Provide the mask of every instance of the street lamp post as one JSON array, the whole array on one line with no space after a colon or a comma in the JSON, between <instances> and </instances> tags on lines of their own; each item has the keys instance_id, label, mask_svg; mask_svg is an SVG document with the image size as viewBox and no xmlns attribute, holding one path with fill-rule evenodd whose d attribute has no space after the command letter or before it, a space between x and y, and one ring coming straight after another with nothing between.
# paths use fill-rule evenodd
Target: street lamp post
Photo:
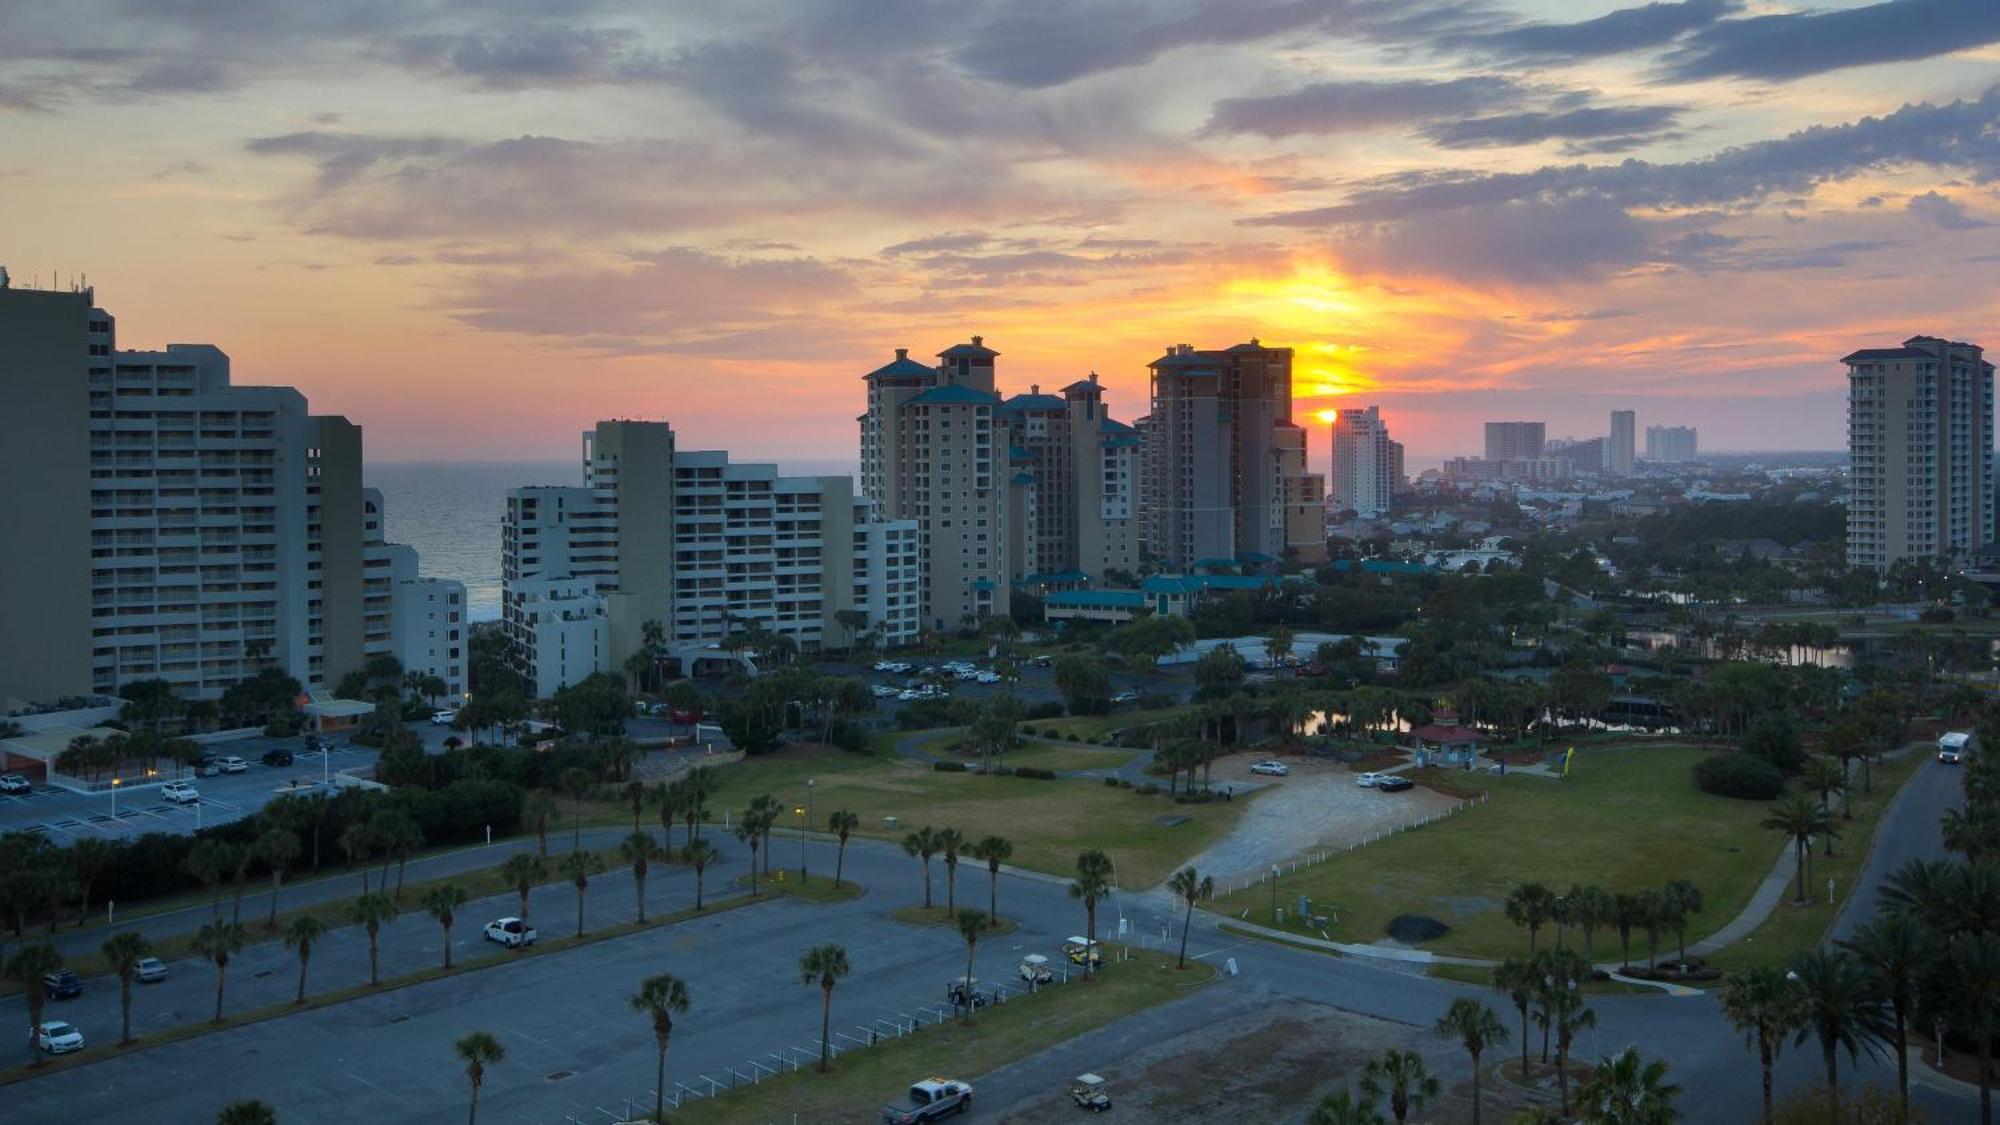
<instances>
[{"instance_id":1,"label":"street lamp post","mask_svg":"<svg viewBox=\"0 0 2000 1125\"><path fill-rule=\"evenodd\" d=\"M806 809L804 805L797 805L794 810L797 818L800 859L800 876L802 884L807 877L807 866L805 841Z\"/></svg>"},{"instance_id":2,"label":"street lamp post","mask_svg":"<svg viewBox=\"0 0 2000 1125\"><path fill-rule=\"evenodd\" d=\"M1278 865L1273 864L1271 868L1272 907L1273 926L1278 925L1280 921L1278 910L1278 882L1280 870Z\"/></svg>"},{"instance_id":3,"label":"street lamp post","mask_svg":"<svg viewBox=\"0 0 2000 1125\"><path fill-rule=\"evenodd\" d=\"M122 782L122 778L114 777L111 781L111 816L114 821L118 818L117 805L117 795Z\"/></svg>"},{"instance_id":4,"label":"street lamp post","mask_svg":"<svg viewBox=\"0 0 2000 1125\"><path fill-rule=\"evenodd\" d=\"M815 785L815 779L809 778L806 781L807 799L804 811L804 818L801 824L801 876L802 882L806 877L806 862L804 840L805 827L813 822L813 796Z\"/></svg>"}]
</instances>

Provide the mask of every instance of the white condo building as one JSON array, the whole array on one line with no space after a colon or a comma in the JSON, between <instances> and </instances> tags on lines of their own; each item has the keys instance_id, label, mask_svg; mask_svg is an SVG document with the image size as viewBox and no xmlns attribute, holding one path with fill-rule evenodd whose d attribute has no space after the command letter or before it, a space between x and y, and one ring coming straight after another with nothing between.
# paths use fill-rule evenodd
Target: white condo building
<instances>
[{"instance_id":1,"label":"white condo building","mask_svg":"<svg viewBox=\"0 0 2000 1125\"><path fill-rule=\"evenodd\" d=\"M1671 426L1649 426L1646 431L1646 461L1660 463L1686 463L1698 460L1698 431L1693 427Z\"/></svg>"},{"instance_id":2,"label":"white condo building","mask_svg":"<svg viewBox=\"0 0 2000 1125\"><path fill-rule=\"evenodd\" d=\"M1882 571L1903 558L1946 560L1966 555L1993 542L1993 364L1984 361L1980 346L1917 335L1899 347L1862 349L1843 358L1849 373L1850 491L1847 526L1848 564Z\"/></svg>"},{"instance_id":3,"label":"white condo building","mask_svg":"<svg viewBox=\"0 0 2000 1125\"><path fill-rule=\"evenodd\" d=\"M1353 511L1363 518L1373 518L1389 512L1399 485L1400 458L1377 406L1361 409L1351 408L1339 410L1332 425L1331 502L1334 511Z\"/></svg>"}]
</instances>

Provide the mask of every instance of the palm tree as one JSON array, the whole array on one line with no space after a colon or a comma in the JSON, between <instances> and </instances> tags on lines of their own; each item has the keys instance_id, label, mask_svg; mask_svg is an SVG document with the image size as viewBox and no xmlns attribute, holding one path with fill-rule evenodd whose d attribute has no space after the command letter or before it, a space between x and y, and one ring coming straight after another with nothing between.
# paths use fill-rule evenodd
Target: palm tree
<instances>
[{"instance_id":1,"label":"palm tree","mask_svg":"<svg viewBox=\"0 0 2000 1125\"><path fill-rule=\"evenodd\" d=\"M308 965L313 947L327 931L326 923L311 914L303 914L292 919L287 928L284 940L286 946L296 951L299 962L299 976L295 1003L304 1004L305 998Z\"/></svg>"},{"instance_id":2,"label":"palm tree","mask_svg":"<svg viewBox=\"0 0 2000 1125\"><path fill-rule=\"evenodd\" d=\"M1344 1089L1336 1094L1326 1096L1316 1105L1309 1118L1307 1125L1385 1125L1385 1119L1374 1109L1373 1100L1365 1097L1357 1100L1350 1091Z\"/></svg>"},{"instance_id":3,"label":"palm tree","mask_svg":"<svg viewBox=\"0 0 2000 1125\"><path fill-rule=\"evenodd\" d=\"M509 857L501 866L501 873L504 879L513 886L519 898L521 919L525 927L529 919L529 894L533 887L548 877L547 866L541 857L523 852Z\"/></svg>"},{"instance_id":4,"label":"palm tree","mask_svg":"<svg viewBox=\"0 0 2000 1125\"><path fill-rule=\"evenodd\" d=\"M1802 789L1818 797L1821 808L1831 816L1830 798L1833 794L1846 792L1848 785L1846 771L1842 763L1822 755L1815 755L1806 762L1799 776ZM1831 854L1831 842L1829 838L1827 854Z\"/></svg>"},{"instance_id":5,"label":"palm tree","mask_svg":"<svg viewBox=\"0 0 2000 1125\"><path fill-rule=\"evenodd\" d=\"M687 1012L691 1004L686 983L671 974L660 974L643 980L639 992L629 999L633 1010L647 1014L652 1022L657 1051L656 1095L655 1120L664 1121L665 1066L673 1028L673 1015Z\"/></svg>"},{"instance_id":6,"label":"palm tree","mask_svg":"<svg viewBox=\"0 0 2000 1125\"><path fill-rule=\"evenodd\" d=\"M1510 958L1502 961L1493 971L1493 988L1507 996L1518 1012L1521 1026L1521 1064L1524 1077L1529 1063L1528 1057L1530 1038L1528 1032L1529 1008L1541 983L1543 975L1540 966L1531 960Z\"/></svg>"},{"instance_id":7,"label":"palm tree","mask_svg":"<svg viewBox=\"0 0 2000 1125\"><path fill-rule=\"evenodd\" d=\"M1095 937L1095 913L1098 902L1110 893L1112 865L1108 856L1101 850L1089 849L1079 855L1076 862L1077 876L1068 887L1070 897L1082 901L1086 911L1086 938L1089 944L1084 956L1084 976L1086 981L1094 979L1094 968L1098 955Z\"/></svg>"},{"instance_id":8,"label":"palm tree","mask_svg":"<svg viewBox=\"0 0 2000 1125\"><path fill-rule=\"evenodd\" d=\"M1595 964L1594 938L1597 931L1612 922L1614 909L1611 896L1601 888L1594 886L1573 886L1567 894L1572 921L1583 931L1588 959Z\"/></svg>"},{"instance_id":9,"label":"palm tree","mask_svg":"<svg viewBox=\"0 0 2000 1125\"><path fill-rule=\"evenodd\" d=\"M1619 934L1621 949L1621 968L1630 968L1630 937L1632 928L1643 923L1644 915L1644 902L1638 894L1620 892L1611 896L1609 920Z\"/></svg>"},{"instance_id":10,"label":"palm tree","mask_svg":"<svg viewBox=\"0 0 2000 1125\"><path fill-rule=\"evenodd\" d=\"M642 924L646 921L645 906L645 881L648 873L650 860L659 857L661 853L659 845L649 832L636 829L621 841L620 850L623 857L630 863L635 883L638 922Z\"/></svg>"},{"instance_id":11,"label":"palm tree","mask_svg":"<svg viewBox=\"0 0 2000 1125\"><path fill-rule=\"evenodd\" d=\"M534 829L538 837L538 854L545 861L548 855L547 838L548 828L558 815L558 807L554 796L546 790L537 788L529 791L523 798L520 819L521 823Z\"/></svg>"},{"instance_id":12,"label":"palm tree","mask_svg":"<svg viewBox=\"0 0 2000 1125\"><path fill-rule=\"evenodd\" d=\"M231 1102L219 1112L216 1125L277 1125L276 1111L267 1103L254 1099Z\"/></svg>"},{"instance_id":13,"label":"palm tree","mask_svg":"<svg viewBox=\"0 0 2000 1125\"><path fill-rule=\"evenodd\" d=\"M986 916L974 909L957 912L956 919L957 927L967 947L967 970L965 975L963 993L964 1013L963 1022L969 1025L972 1018L974 978L974 957L979 936L986 926Z\"/></svg>"},{"instance_id":14,"label":"palm tree","mask_svg":"<svg viewBox=\"0 0 2000 1125\"><path fill-rule=\"evenodd\" d=\"M1527 929L1530 941L1529 954L1534 955L1538 930L1549 921L1553 907L1553 897L1546 887L1538 883L1530 882L1517 885L1509 894L1504 905L1505 915L1509 921Z\"/></svg>"},{"instance_id":15,"label":"palm tree","mask_svg":"<svg viewBox=\"0 0 2000 1125\"><path fill-rule=\"evenodd\" d=\"M1798 881L1797 904L1805 904L1809 899L1807 884L1807 858L1812 837L1829 831L1832 827L1832 816L1828 811L1815 804L1808 795L1795 793L1787 796L1771 808L1769 814L1761 823L1761 827L1785 834L1793 841Z\"/></svg>"},{"instance_id":16,"label":"palm tree","mask_svg":"<svg viewBox=\"0 0 2000 1125\"><path fill-rule=\"evenodd\" d=\"M227 846L211 838L205 838L198 841L192 846L183 862L183 869L207 887L212 894L212 920L219 921L221 917L220 904L220 889L228 860L225 854Z\"/></svg>"},{"instance_id":17,"label":"palm tree","mask_svg":"<svg viewBox=\"0 0 2000 1125\"><path fill-rule=\"evenodd\" d=\"M1658 939L1662 928L1672 924L1672 905L1660 890L1648 889L1638 893L1637 898L1640 923L1646 931L1648 940L1648 969L1656 968Z\"/></svg>"},{"instance_id":18,"label":"palm tree","mask_svg":"<svg viewBox=\"0 0 2000 1125\"><path fill-rule=\"evenodd\" d=\"M934 840L936 847L942 854L947 876L947 917L955 916L955 877L960 851L969 843L963 833L954 827L937 830Z\"/></svg>"},{"instance_id":19,"label":"palm tree","mask_svg":"<svg viewBox=\"0 0 2000 1125\"><path fill-rule=\"evenodd\" d=\"M1848 953L1815 948L1793 957L1788 974L1795 980L1802 999L1804 1018L1795 1036L1795 1043L1804 1043L1809 1036L1819 1039L1827 1075L1830 1121L1839 1117L1837 1048L1845 1047L1852 1062L1864 1045L1871 1047L1868 1029L1877 1022L1881 1004L1872 993L1868 976L1858 960Z\"/></svg>"},{"instance_id":20,"label":"palm tree","mask_svg":"<svg viewBox=\"0 0 2000 1125\"><path fill-rule=\"evenodd\" d=\"M26 998L32 1031L39 1029L45 1008L47 995L42 983L44 977L62 968L63 960L52 945L44 942L22 946L6 962L4 975L7 980L20 986ZM43 1066L38 1037L30 1033L32 1067Z\"/></svg>"},{"instance_id":21,"label":"palm tree","mask_svg":"<svg viewBox=\"0 0 2000 1125\"><path fill-rule=\"evenodd\" d=\"M1561 1110L1566 1119L1571 1112L1570 1091L1567 1065L1570 1048L1578 1031L1594 1026L1596 1022L1595 1012L1583 1004L1582 994L1573 981L1560 980L1545 989L1542 1002L1556 1037L1558 1080Z\"/></svg>"},{"instance_id":22,"label":"palm tree","mask_svg":"<svg viewBox=\"0 0 2000 1125\"><path fill-rule=\"evenodd\" d=\"M743 815L745 825L753 825L764 851L763 874L769 875L771 859L770 836L772 829L783 808L775 796L763 794L752 798ZM754 867L756 860L756 849L753 847L752 862Z\"/></svg>"},{"instance_id":23,"label":"palm tree","mask_svg":"<svg viewBox=\"0 0 2000 1125\"><path fill-rule=\"evenodd\" d=\"M1984 858L1991 858L2000 847L2000 813L1978 806L1947 809L1939 820L1946 849L1965 856L1968 861L1976 862Z\"/></svg>"},{"instance_id":24,"label":"palm tree","mask_svg":"<svg viewBox=\"0 0 2000 1125\"><path fill-rule=\"evenodd\" d=\"M989 874L989 919L992 926L997 927L1000 921L997 912L997 882L1002 864L1013 855L1014 847L1009 839L996 835L988 835L981 838L968 849L968 854L987 863Z\"/></svg>"},{"instance_id":25,"label":"palm tree","mask_svg":"<svg viewBox=\"0 0 2000 1125\"><path fill-rule=\"evenodd\" d=\"M340 847L347 857L350 869L358 857L361 862L362 894L369 893L369 869L376 843L374 831L367 822L352 820L346 824L338 840ZM195 862L192 853L189 863ZM197 873L198 877L206 878L201 873Z\"/></svg>"},{"instance_id":26,"label":"palm tree","mask_svg":"<svg viewBox=\"0 0 2000 1125\"><path fill-rule=\"evenodd\" d=\"M802 983L809 985L817 983L822 991L823 1001L820 1073L828 1071L830 1052L830 1003L835 984L850 973L850 966L845 948L837 944L823 944L806 950L799 961Z\"/></svg>"},{"instance_id":27,"label":"palm tree","mask_svg":"<svg viewBox=\"0 0 2000 1125\"><path fill-rule=\"evenodd\" d=\"M280 886L289 866L296 860L302 849L297 836L288 829L269 829L260 836L257 843L257 853L270 869L271 881L270 901L266 929L272 931L276 930Z\"/></svg>"},{"instance_id":28,"label":"palm tree","mask_svg":"<svg viewBox=\"0 0 2000 1125\"><path fill-rule=\"evenodd\" d=\"M1952 984L1946 1006L1954 1027L1972 1034L1977 1048L1982 1125L1992 1121L1991 1088L1993 1041L1996 1029L1996 996L2000 996L2000 937L1990 930L1957 933L1950 942L1947 962Z\"/></svg>"},{"instance_id":29,"label":"palm tree","mask_svg":"<svg viewBox=\"0 0 2000 1125\"><path fill-rule=\"evenodd\" d=\"M153 952L153 947L149 940L137 932L128 930L115 933L103 943L100 952L105 962L119 978L122 1020L120 1045L133 1043L131 1029L132 987L139 961Z\"/></svg>"},{"instance_id":30,"label":"palm tree","mask_svg":"<svg viewBox=\"0 0 2000 1125\"><path fill-rule=\"evenodd\" d=\"M1193 909L1197 902L1213 898L1214 884L1212 877L1200 877L1195 868L1191 866L1182 869L1171 878L1168 885L1170 890L1185 903L1186 909L1182 941L1180 947L1177 968L1185 968L1187 947Z\"/></svg>"},{"instance_id":31,"label":"palm tree","mask_svg":"<svg viewBox=\"0 0 2000 1125\"><path fill-rule=\"evenodd\" d=\"M1935 960L1931 933L1922 922L1907 914L1884 912L1858 929L1853 937L1838 943L1855 957L1868 973L1878 996L1888 1004L1894 1031L1890 1046L1897 1060L1899 1099L1905 1118L1908 1114L1908 1075L1906 1051L1902 1049L1907 1040L1909 1021L1917 1003L1920 984Z\"/></svg>"},{"instance_id":32,"label":"palm tree","mask_svg":"<svg viewBox=\"0 0 2000 1125\"><path fill-rule=\"evenodd\" d=\"M242 949L247 938L241 924L213 921L203 925L192 940L192 950L215 965L218 973L213 1023L222 1023L226 969L233 955Z\"/></svg>"},{"instance_id":33,"label":"palm tree","mask_svg":"<svg viewBox=\"0 0 2000 1125\"><path fill-rule=\"evenodd\" d=\"M400 909L388 894L379 891L360 896L350 902L347 913L350 921L363 927L368 939L370 967L370 985L379 985L379 933L382 926L396 917Z\"/></svg>"},{"instance_id":34,"label":"palm tree","mask_svg":"<svg viewBox=\"0 0 2000 1125\"><path fill-rule=\"evenodd\" d=\"M1666 917L1671 923L1676 933L1679 959L1684 973L1687 967L1685 935L1687 915L1700 913L1704 905L1702 893L1693 882L1683 879L1675 879L1668 882L1661 891L1663 901L1667 908Z\"/></svg>"},{"instance_id":35,"label":"palm tree","mask_svg":"<svg viewBox=\"0 0 2000 1125\"><path fill-rule=\"evenodd\" d=\"M577 898L577 921L576 936L583 937L585 897L589 882L589 876L601 871L602 867L595 854L590 852L574 851L561 859L558 864L559 872L571 881L576 890Z\"/></svg>"},{"instance_id":36,"label":"palm tree","mask_svg":"<svg viewBox=\"0 0 2000 1125\"><path fill-rule=\"evenodd\" d=\"M1391 1113L1398 1125L1402 1125L1411 1111L1420 1111L1441 1093L1441 1086L1437 1078L1430 1074L1421 1056L1415 1052L1391 1048L1380 1058L1371 1060L1364 1066L1360 1083L1361 1091L1371 1100L1386 1097Z\"/></svg>"},{"instance_id":37,"label":"palm tree","mask_svg":"<svg viewBox=\"0 0 2000 1125\"><path fill-rule=\"evenodd\" d=\"M468 901L465 891L455 884L446 883L433 886L426 892L423 901L424 907L441 926L443 943L443 968L449 971L452 967L452 949L450 935L457 911Z\"/></svg>"},{"instance_id":38,"label":"palm tree","mask_svg":"<svg viewBox=\"0 0 2000 1125\"><path fill-rule=\"evenodd\" d=\"M1757 1051L1761 1067L1763 1119L1768 1125L1772 1118L1772 1069L1786 1037L1801 1025L1804 1015L1801 993L1779 968L1769 966L1748 969L1725 977L1721 997L1723 1013L1737 1031L1745 1036L1746 1044Z\"/></svg>"},{"instance_id":39,"label":"palm tree","mask_svg":"<svg viewBox=\"0 0 2000 1125\"><path fill-rule=\"evenodd\" d=\"M1467 1051L1472 1061L1472 1125L1479 1125L1481 1114L1482 1053L1488 1048L1503 1042L1509 1033L1500 1018L1490 1007L1475 999L1462 997L1453 1000L1446 1012L1435 1024L1435 1032L1443 1038L1456 1038Z\"/></svg>"},{"instance_id":40,"label":"palm tree","mask_svg":"<svg viewBox=\"0 0 2000 1125\"><path fill-rule=\"evenodd\" d=\"M1579 1091L1584 1120L1603 1125L1672 1125L1680 1116L1673 1103L1682 1088L1666 1081L1669 1066L1662 1060L1643 1062L1636 1048L1629 1046L1619 1055L1601 1060L1595 1072Z\"/></svg>"},{"instance_id":41,"label":"palm tree","mask_svg":"<svg viewBox=\"0 0 2000 1125\"><path fill-rule=\"evenodd\" d=\"M455 1051L458 1058L465 1063L471 1091L468 1125L476 1125L479 1094L487 1067L504 1060L506 1053L504 1046L495 1035L482 1031L472 1031L455 1042Z\"/></svg>"},{"instance_id":42,"label":"palm tree","mask_svg":"<svg viewBox=\"0 0 2000 1125\"><path fill-rule=\"evenodd\" d=\"M700 911L704 909L703 900L704 878L706 867L718 859L719 853L712 842L704 838L694 838L682 851L683 860L693 868L697 878L697 891L695 903L695 910Z\"/></svg>"},{"instance_id":43,"label":"palm tree","mask_svg":"<svg viewBox=\"0 0 2000 1125\"><path fill-rule=\"evenodd\" d=\"M763 839L762 812L753 808L744 811L740 818L735 831L737 838L748 846L750 851L750 890L753 897L758 894L758 874L757 855Z\"/></svg>"},{"instance_id":44,"label":"palm tree","mask_svg":"<svg viewBox=\"0 0 2000 1125\"><path fill-rule=\"evenodd\" d=\"M932 908L932 902L929 864L938 847L935 829L925 826L907 833L901 845L908 856L920 858L924 882L924 909Z\"/></svg>"},{"instance_id":45,"label":"palm tree","mask_svg":"<svg viewBox=\"0 0 2000 1125\"><path fill-rule=\"evenodd\" d=\"M851 833L859 825L859 817L854 813L845 809L832 811L829 817L829 830L836 835L838 842L835 888L840 889L844 868L844 853Z\"/></svg>"}]
</instances>

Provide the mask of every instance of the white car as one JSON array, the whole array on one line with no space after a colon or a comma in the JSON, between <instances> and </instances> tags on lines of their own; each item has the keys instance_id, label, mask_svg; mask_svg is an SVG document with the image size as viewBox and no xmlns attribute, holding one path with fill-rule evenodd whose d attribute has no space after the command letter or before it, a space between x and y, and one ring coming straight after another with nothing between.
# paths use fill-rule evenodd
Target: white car
<instances>
[{"instance_id":1,"label":"white car","mask_svg":"<svg viewBox=\"0 0 2000 1125\"><path fill-rule=\"evenodd\" d=\"M1381 772L1365 772L1357 777L1356 782L1359 787L1374 787L1391 775Z\"/></svg>"},{"instance_id":2,"label":"white car","mask_svg":"<svg viewBox=\"0 0 2000 1125\"><path fill-rule=\"evenodd\" d=\"M242 758L235 756L228 756L220 759L219 766L222 773L230 774L246 773L249 764Z\"/></svg>"},{"instance_id":3,"label":"white car","mask_svg":"<svg viewBox=\"0 0 2000 1125\"><path fill-rule=\"evenodd\" d=\"M1120 704L1137 703L1140 699L1139 692L1132 690L1127 690L1115 694L1111 699L1112 704Z\"/></svg>"},{"instance_id":4,"label":"white car","mask_svg":"<svg viewBox=\"0 0 2000 1125\"><path fill-rule=\"evenodd\" d=\"M441 710L434 713L431 718L432 725L440 726L451 726L456 720L458 712L454 710Z\"/></svg>"},{"instance_id":5,"label":"white car","mask_svg":"<svg viewBox=\"0 0 2000 1125\"><path fill-rule=\"evenodd\" d=\"M537 931L522 920L514 917L505 917L488 923L483 931L485 938L511 948L518 948L533 944L537 937Z\"/></svg>"},{"instance_id":6,"label":"white car","mask_svg":"<svg viewBox=\"0 0 2000 1125\"><path fill-rule=\"evenodd\" d=\"M184 805L198 803L200 799L199 792L192 785L182 782L171 782L162 786L160 790L161 797L171 803Z\"/></svg>"},{"instance_id":7,"label":"white car","mask_svg":"<svg viewBox=\"0 0 2000 1125\"><path fill-rule=\"evenodd\" d=\"M1002 677L999 673L991 671L980 671L975 677L976 681L983 684L993 684L1001 682Z\"/></svg>"},{"instance_id":8,"label":"white car","mask_svg":"<svg viewBox=\"0 0 2000 1125\"><path fill-rule=\"evenodd\" d=\"M898 689L891 686L878 684L872 686L870 690L872 695L877 698L894 698L899 694Z\"/></svg>"},{"instance_id":9,"label":"white car","mask_svg":"<svg viewBox=\"0 0 2000 1125\"><path fill-rule=\"evenodd\" d=\"M1273 760L1265 760L1253 764L1249 770L1254 774L1259 774L1277 776L1286 776L1290 773L1288 766L1281 762Z\"/></svg>"},{"instance_id":10,"label":"white car","mask_svg":"<svg viewBox=\"0 0 2000 1125\"><path fill-rule=\"evenodd\" d=\"M47 1021L40 1024L33 1037L35 1045L44 1053L59 1054L80 1050L85 1046L84 1036L72 1025L63 1021Z\"/></svg>"},{"instance_id":11,"label":"white car","mask_svg":"<svg viewBox=\"0 0 2000 1125\"><path fill-rule=\"evenodd\" d=\"M165 963L156 957L148 956L140 959L135 963L134 978L141 982L151 983L166 979L168 975L168 969Z\"/></svg>"}]
</instances>

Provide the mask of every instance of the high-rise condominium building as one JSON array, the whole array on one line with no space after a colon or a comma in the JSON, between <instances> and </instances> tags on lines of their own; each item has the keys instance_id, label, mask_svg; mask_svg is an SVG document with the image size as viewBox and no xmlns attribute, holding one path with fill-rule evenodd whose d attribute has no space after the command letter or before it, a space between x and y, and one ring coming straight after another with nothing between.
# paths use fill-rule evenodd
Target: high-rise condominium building
<instances>
[{"instance_id":1,"label":"high-rise condominium building","mask_svg":"<svg viewBox=\"0 0 2000 1125\"><path fill-rule=\"evenodd\" d=\"M1485 460L1494 461L1534 460L1543 457L1546 444L1546 425L1542 422L1485 422Z\"/></svg>"},{"instance_id":2,"label":"high-rise condominium building","mask_svg":"<svg viewBox=\"0 0 2000 1125\"><path fill-rule=\"evenodd\" d=\"M1008 448L1009 497L1006 566L1011 580L1083 576L1100 580L1108 569L1136 572L1138 561L1136 516L1140 438L1134 428L1111 418L1103 400L1103 389L1095 374L1064 387L1060 397L1041 393L1039 385L1003 401L998 411Z\"/></svg>"},{"instance_id":3,"label":"high-rise condominium building","mask_svg":"<svg viewBox=\"0 0 2000 1125\"><path fill-rule=\"evenodd\" d=\"M364 583L364 650L367 656L392 655L406 672L442 684L441 696L458 697L469 691L468 633L466 590L461 581L420 575L418 553L413 547L384 541L384 501L379 489L363 489Z\"/></svg>"},{"instance_id":4,"label":"high-rise condominium building","mask_svg":"<svg viewBox=\"0 0 2000 1125\"><path fill-rule=\"evenodd\" d=\"M1847 528L1848 564L1883 570L1902 558L1951 559L1993 542L1993 364L1984 361L1980 346L1917 335L1899 347L1862 349L1843 358L1849 373L1850 487Z\"/></svg>"},{"instance_id":5,"label":"high-rise condominium building","mask_svg":"<svg viewBox=\"0 0 2000 1125\"><path fill-rule=\"evenodd\" d=\"M1399 454L1376 405L1364 409L1350 408L1340 410L1332 424L1331 497L1335 511L1353 511L1363 518L1373 518L1389 511L1398 488Z\"/></svg>"},{"instance_id":6,"label":"high-rise condominium building","mask_svg":"<svg viewBox=\"0 0 2000 1125\"><path fill-rule=\"evenodd\" d=\"M615 672L644 645L649 624L656 624L669 651L696 652L752 625L790 638L802 649L849 644L871 631L888 644L909 643L918 631L917 527L913 522L873 520L868 503L855 498L850 477L783 477L772 464L732 463L723 451L678 451L666 423L607 421L585 435L584 486L518 488L509 492L503 535L503 620L517 664L542 696L599 671Z\"/></svg>"},{"instance_id":7,"label":"high-rise condominium building","mask_svg":"<svg viewBox=\"0 0 2000 1125\"><path fill-rule=\"evenodd\" d=\"M0 287L0 476L14 483L0 500L9 543L0 558L0 636L35 642L0 645L0 701L15 706L96 692L108 694L137 679L164 678L185 698L216 698L227 687L267 666L281 668L311 688L329 687L372 652L394 649L393 582L372 581L367 564L361 430L342 417L313 415L294 388L233 385L228 355L210 345L173 344L162 351L117 351L114 319L87 292L55 293Z\"/></svg>"},{"instance_id":8,"label":"high-rise condominium building","mask_svg":"<svg viewBox=\"0 0 2000 1125\"><path fill-rule=\"evenodd\" d=\"M861 489L883 518L915 521L919 531L922 627L930 631L954 628L966 620L1009 612L1008 537L1027 537L1027 514L1010 512L1008 502L1013 485L994 374L996 353L975 336L938 354L935 367L909 359L907 349L897 349L894 361L866 374L866 411L859 417Z\"/></svg>"},{"instance_id":9,"label":"high-rise condominium building","mask_svg":"<svg viewBox=\"0 0 2000 1125\"><path fill-rule=\"evenodd\" d=\"M1604 448L1603 467L1606 472L1613 475L1630 475L1635 463L1635 412L1630 410L1617 410L1610 413L1610 432Z\"/></svg>"},{"instance_id":10,"label":"high-rise condominium building","mask_svg":"<svg viewBox=\"0 0 2000 1125\"><path fill-rule=\"evenodd\" d=\"M1207 560L1262 561L1290 553L1307 561L1325 558L1324 477L1306 472L1305 432L1290 421L1292 349L1266 347L1254 340L1222 350L1197 350L1186 344L1174 346L1151 364L1151 414L1143 421L1144 459L1142 491L1147 549L1169 566L1185 568Z\"/></svg>"},{"instance_id":11,"label":"high-rise condominium building","mask_svg":"<svg viewBox=\"0 0 2000 1125\"><path fill-rule=\"evenodd\" d=\"M1676 426L1649 426L1646 431L1646 459L1651 462L1668 463L1684 463L1698 460L1698 434L1696 428Z\"/></svg>"}]
</instances>

